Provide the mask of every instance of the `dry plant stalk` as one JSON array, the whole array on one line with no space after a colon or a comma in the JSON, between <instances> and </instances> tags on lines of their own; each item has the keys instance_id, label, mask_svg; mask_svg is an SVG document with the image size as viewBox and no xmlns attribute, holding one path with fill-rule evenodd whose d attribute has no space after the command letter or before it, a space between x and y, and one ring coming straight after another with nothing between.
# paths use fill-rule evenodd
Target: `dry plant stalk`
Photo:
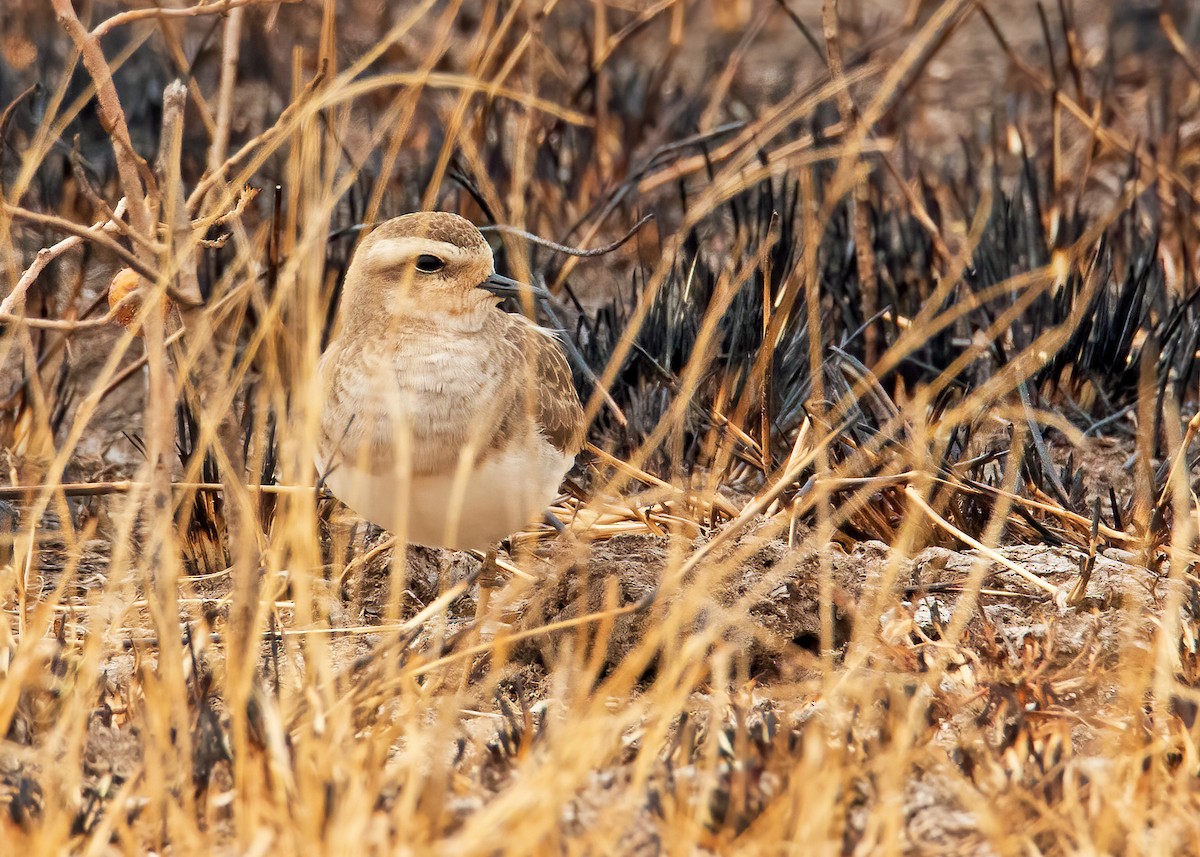
<instances>
[{"instance_id":1,"label":"dry plant stalk","mask_svg":"<svg viewBox=\"0 0 1200 857\"><path fill-rule=\"evenodd\" d=\"M752 24L745 3L696 11L679 0L646 4L421 3L380 18L365 48L337 4L282 9L264 0L125 7L87 26L69 0L53 0L63 43L77 51L112 146L111 214L52 213L24 186L7 196L0 218L68 237L17 253L0 313L0 353L24 364L21 390L0 408L47 452L37 469L0 455L0 806L0 838L17 853L340 853L350 841L366 853L776 853L802 841L815 853L1186 853L1197 839L1197 520L1190 455L1200 422L1159 397L1159 355L1147 344L1129 421L1138 427L1133 495L1079 506L1063 451L1094 452L1038 379L1089 323L1108 284L1099 253L1153 181L1190 194L1188 164L1133 144L1059 3L1074 91L1000 34L996 2L907 3L908 22L858 56L844 4L765 4ZM590 391L589 414L630 441L622 452L597 428L588 468L550 510L566 532L539 527L515 535L489 623L471 621L478 565L466 556L409 551L345 519L314 486L315 369L337 275L359 222L420 200L575 233L587 247L640 204L661 209L660 257L637 275L622 327ZM959 208L907 138L873 139L898 104L919 113L915 87L933 60L962 63L951 35L992 30L1013 67L1053 101L1050 208L1068 210L1070 145L1123 154L1138 172L1106 212L1091 214L1045 258L982 279L996 241L993 217L1014 198L987 180ZM135 150L145 137L105 55L117 31L158 45L177 63L202 39L214 62L165 90L155 167ZM41 301L59 259L90 247L117 261L108 317ZM798 39L817 21L827 39L812 76L754 105L751 68L775 62L780 22ZM292 72L291 88L262 128L242 129L251 45ZM918 305L882 306L903 294L905 267L876 249L903 217L937 269ZM141 410L144 462L87 470L96 438L128 431L110 415ZM863 340L837 341L832 318L844 296L829 259L853 242ZM672 394L638 433L649 392L620 390L637 361L655 362ZM657 314L674 287L704 307L668 319L691 338L652 354ZM699 67L689 52L724 26L739 45L723 64ZM757 187L795 187L795 221L778 204L736 207ZM547 279L575 291L609 273L572 260ZM795 356L809 384L794 423L780 422ZM744 365L731 363L731 317L759 342ZM74 400L46 378L52 346L65 354ZM1195 65L1174 18L1162 30L1182 69ZM955 346L942 364L907 376L934 340ZM658 460L682 465L697 434L698 472L656 471ZM58 127L73 108L61 98L46 107L45 129ZM841 123L819 133L813 115L836 102ZM582 294L580 329L593 336L595 295ZM800 325L809 331L797 356L779 345ZM1043 328L1029 321L1058 300L1063 311ZM630 261L616 252L606 264L624 278ZM739 316L748 283L755 315ZM1196 246L1181 216L1179 246Z\"/></svg>"}]
</instances>

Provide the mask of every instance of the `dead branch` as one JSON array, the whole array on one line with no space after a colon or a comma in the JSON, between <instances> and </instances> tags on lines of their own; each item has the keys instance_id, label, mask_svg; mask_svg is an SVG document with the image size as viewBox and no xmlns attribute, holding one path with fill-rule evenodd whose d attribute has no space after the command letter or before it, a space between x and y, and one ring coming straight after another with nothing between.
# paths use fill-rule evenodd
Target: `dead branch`
<instances>
[{"instance_id":1,"label":"dead branch","mask_svg":"<svg viewBox=\"0 0 1200 857\"><path fill-rule=\"evenodd\" d=\"M60 24L73 41L96 88L96 98L102 124L106 131L111 134L119 179L127 202L131 224L134 230L148 237L152 235L153 217L146 196L146 190L141 178L146 172L145 164L134 149L109 66L101 48L98 36L88 33L76 15L71 0L51 0Z\"/></svg>"},{"instance_id":2,"label":"dead branch","mask_svg":"<svg viewBox=\"0 0 1200 857\"><path fill-rule=\"evenodd\" d=\"M34 318L6 313L0 313L0 324L13 324L35 329L71 332L106 328L110 326L115 318L115 313L111 312L101 318L81 320L63 320Z\"/></svg>"},{"instance_id":3,"label":"dead branch","mask_svg":"<svg viewBox=\"0 0 1200 857\"><path fill-rule=\"evenodd\" d=\"M158 281L159 273L153 266L129 250L112 237L104 227L87 227L53 215L43 214L2 202L4 213L12 218L22 220L93 242L116 256L148 280L154 282Z\"/></svg>"},{"instance_id":4,"label":"dead branch","mask_svg":"<svg viewBox=\"0 0 1200 857\"><path fill-rule=\"evenodd\" d=\"M22 275L13 290L0 304L0 315L8 315L13 313L23 305L25 295L30 288L50 262L72 249L82 244L83 237L77 234L60 241L56 244L38 251L34 260ZM112 219L95 224L91 229L105 231L114 225L114 221L119 220L125 211L125 201L123 198L114 209Z\"/></svg>"},{"instance_id":5,"label":"dead branch","mask_svg":"<svg viewBox=\"0 0 1200 857\"><path fill-rule=\"evenodd\" d=\"M208 171L219 181L225 180L220 167L227 153L233 107L233 94L236 81L244 11L239 8L231 13L226 23L223 44L221 74L218 95L216 125L208 155Z\"/></svg>"},{"instance_id":6,"label":"dead branch","mask_svg":"<svg viewBox=\"0 0 1200 857\"><path fill-rule=\"evenodd\" d=\"M149 484L133 480L115 480L102 482L62 483L49 483L25 485L0 486L0 500L19 500L43 492L61 493L65 497L105 496L115 494L124 494L146 489ZM248 492L280 495L295 494L310 494L317 490L314 486L254 485L245 484L238 487ZM173 489L179 491L193 491L207 493L223 493L225 486L220 483L198 482L177 482L170 485Z\"/></svg>"},{"instance_id":7,"label":"dead branch","mask_svg":"<svg viewBox=\"0 0 1200 857\"><path fill-rule=\"evenodd\" d=\"M176 19L196 17L206 15L231 13L253 5L272 5L298 2L296 0L217 0L211 3L201 3L196 6L180 8L146 8L130 10L113 15L94 28L89 35L98 39L120 26L151 19Z\"/></svg>"},{"instance_id":8,"label":"dead branch","mask_svg":"<svg viewBox=\"0 0 1200 857\"><path fill-rule=\"evenodd\" d=\"M992 561L1015 573L1028 583L1044 591L1058 599L1060 595L1065 596L1059 589L1001 554L997 551L955 527L937 513L913 486L907 485L904 490L906 497L924 513L936 525L964 543L969 545Z\"/></svg>"}]
</instances>

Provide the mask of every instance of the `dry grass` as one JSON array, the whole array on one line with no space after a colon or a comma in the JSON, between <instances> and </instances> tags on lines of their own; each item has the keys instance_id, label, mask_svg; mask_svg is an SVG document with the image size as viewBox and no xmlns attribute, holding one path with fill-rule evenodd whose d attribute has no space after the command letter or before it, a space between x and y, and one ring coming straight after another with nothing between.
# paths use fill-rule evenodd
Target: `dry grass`
<instances>
[{"instance_id":1,"label":"dry grass","mask_svg":"<svg viewBox=\"0 0 1200 857\"><path fill-rule=\"evenodd\" d=\"M0 836L5 853L894 854L1200 853L1200 581L1197 577L1196 413L1200 19L1182 3L1150 15L1129 4L873 3L425 3L213 2L196 6L29 0L0 10L0 260L6 279L0 322ZM498 262L516 276L544 278L589 371L580 373L595 445L553 510L568 527L516 534L489 623L473 623L475 558L391 544L314 490L315 363L330 330L339 278L361 225L419 207L440 207L587 247L618 238L647 211L657 220L601 259L566 259L497 233Z\"/></svg>"}]
</instances>

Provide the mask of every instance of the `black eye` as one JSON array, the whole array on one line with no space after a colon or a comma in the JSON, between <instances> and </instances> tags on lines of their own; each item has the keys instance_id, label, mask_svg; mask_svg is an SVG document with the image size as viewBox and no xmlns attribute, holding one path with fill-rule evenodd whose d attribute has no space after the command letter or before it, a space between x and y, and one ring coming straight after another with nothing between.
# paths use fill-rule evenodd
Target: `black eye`
<instances>
[{"instance_id":1,"label":"black eye","mask_svg":"<svg viewBox=\"0 0 1200 857\"><path fill-rule=\"evenodd\" d=\"M435 273L441 270L445 267L445 262L437 256L426 254L421 254L416 261L416 267L418 271L425 273Z\"/></svg>"}]
</instances>

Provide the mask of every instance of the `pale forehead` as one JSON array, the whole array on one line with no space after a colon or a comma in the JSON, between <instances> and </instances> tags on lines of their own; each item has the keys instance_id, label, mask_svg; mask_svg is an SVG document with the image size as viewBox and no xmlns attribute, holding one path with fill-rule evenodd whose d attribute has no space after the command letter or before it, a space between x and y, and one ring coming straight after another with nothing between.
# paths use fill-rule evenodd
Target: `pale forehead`
<instances>
[{"instance_id":1,"label":"pale forehead","mask_svg":"<svg viewBox=\"0 0 1200 857\"><path fill-rule=\"evenodd\" d=\"M367 250L368 261L374 266L386 266L399 265L423 254L433 255L447 262L470 260L479 256L479 251L473 248L469 250L452 243L420 237L410 236L406 237L382 237L373 242Z\"/></svg>"}]
</instances>

